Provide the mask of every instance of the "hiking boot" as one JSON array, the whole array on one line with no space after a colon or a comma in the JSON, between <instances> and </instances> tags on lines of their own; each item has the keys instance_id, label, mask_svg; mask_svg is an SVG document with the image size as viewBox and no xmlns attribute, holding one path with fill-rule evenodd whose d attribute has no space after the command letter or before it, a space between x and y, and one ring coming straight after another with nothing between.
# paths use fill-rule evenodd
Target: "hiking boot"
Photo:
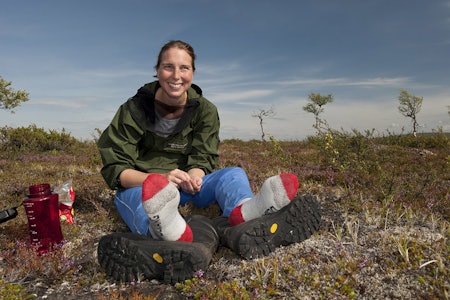
<instances>
[{"instance_id":1,"label":"hiking boot","mask_svg":"<svg viewBox=\"0 0 450 300\"><path fill-rule=\"evenodd\" d=\"M200 270L206 270L218 245L218 236L211 222L208 218L201 216L189 216L186 221L190 225L193 232L194 238L194 242L184 242L156 240L150 237L132 233L115 233L104 236L100 239L98 247L98 261L107 274L116 280L125 282L136 281L146 279L154 279L161 280L167 283L176 283L194 277L194 273Z\"/></svg>"},{"instance_id":2,"label":"hiking boot","mask_svg":"<svg viewBox=\"0 0 450 300\"><path fill-rule=\"evenodd\" d=\"M278 211L240 224L235 226L231 226L226 217L215 218L214 223L221 239L221 244L228 247L236 253L246 259L251 259L268 255L280 246L284 246L303 241L310 237L319 228L321 220L321 216L319 204L314 196L310 195L296 196L289 204Z\"/></svg>"}]
</instances>

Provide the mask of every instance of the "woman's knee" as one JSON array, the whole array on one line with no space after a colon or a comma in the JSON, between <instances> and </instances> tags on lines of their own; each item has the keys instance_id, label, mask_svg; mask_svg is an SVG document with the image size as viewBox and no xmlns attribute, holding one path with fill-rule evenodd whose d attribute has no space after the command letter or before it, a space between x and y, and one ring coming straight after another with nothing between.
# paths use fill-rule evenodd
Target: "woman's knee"
<instances>
[{"instance_id":1,"label":"woman's knee","mask_svg":"<svg viewBox=\"0 0 450 300\"><path fill-rule=\"evenodd\" d=\"M225 171L224 172L224 175L234 177L232 176L243 177L247 177L247 175L244 169L240 167L228 167L221 170Z\"/></svg>"}]
</instances>

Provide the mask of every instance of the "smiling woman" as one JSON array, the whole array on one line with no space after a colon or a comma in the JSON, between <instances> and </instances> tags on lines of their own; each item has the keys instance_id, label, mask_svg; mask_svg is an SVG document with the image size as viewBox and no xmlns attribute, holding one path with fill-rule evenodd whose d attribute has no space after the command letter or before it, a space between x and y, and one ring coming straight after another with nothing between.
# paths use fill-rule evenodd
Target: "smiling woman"
<instances>
[{"instance_id":1,"label":"smiling woman","mask_svg":"<svg viewBox=\"0 0 450 300\"><path fill-rule=\"evenodd\" d=\"M120 107L112 121L99 138L98 145L103 163L102 174L107 184L113 189L117 189L114 200L117 210L133 234L114 234L103 237L99 243L98 252L99 261L107 273L117 280L129 281L137 279L142 272L147 279L160 279L172 283L191 278L198 269L206 269L219 244L219 236L235 252L245 258L252 258L268 254L279 246L291 244L308 238L317 227L318 208L313 201L294 200L299 185L297 177L289 172L267 178L257 195L252 193L247 175L241 167L230 167L217 170L220 120L216 106L204 97L200 88L192 83L195 69L195 56L193 48L187 43L180 41L169 41L160 51L155 69L158 80L144 85L136 94ZM196 216L182 217L177 206L191 202L198 207L206 207L218 203L223 216L213 221L205 217ZM306 214L299 218L301 212L309 211L305 206L311 206L312 215Z\"/></svg>"}]
</instances>

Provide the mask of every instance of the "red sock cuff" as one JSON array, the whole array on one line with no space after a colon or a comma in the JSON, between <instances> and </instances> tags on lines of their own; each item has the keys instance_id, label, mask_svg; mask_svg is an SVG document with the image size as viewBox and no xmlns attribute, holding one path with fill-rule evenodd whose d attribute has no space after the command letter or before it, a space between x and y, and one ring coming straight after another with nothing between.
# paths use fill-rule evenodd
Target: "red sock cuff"
<instances>
[{"instance_id":1,"label":"red sock cuff","mask_svg":"<svg viewBox=\"0 0 450 300\"><path fill-rule=\"evenodd\" d=\"M242 223L245 221L242 215L241 209L242 207L242 205L237 206L239 207L234 208L231 212L229 217L229 221L230 225L234 226Z\"/></svg>"},{"instance_id":2,"label":"red sock cuff","mask_svg":"<svg viewBox=\"0 0 450 300\"><path fill-rule=\"evenodd\" d=\"M142 200L145 201L150 199L161 190L169 184L169 181L163 175L159 174L151 174L147 176L142 185Z\"/></svg>"},{"instance_id":3,"label":"red sock cuff","mask_svg":"<svg viewBox=\"0 0 450 300\"><path fill-rule=\"evenodd\" d=\"M292 200L295 196L297 192L299 187L299 183L297 178L294 174L290 173L282 173L284 174L280 174L280 177L284 187L287 195L290 200Z\"/></svg>"},{"instance_id":4,"label":"red sock cuff","mask_svg":"<svg viewBox=\"0 0 450 300\"><path fill-rule=\"evenodd\" d=\"M191 229L189 225L187 223L186 226L184 233L181 236L177 241L186 242L192 242L193 240L193 234Z\"/></svg>"}]
</instances>

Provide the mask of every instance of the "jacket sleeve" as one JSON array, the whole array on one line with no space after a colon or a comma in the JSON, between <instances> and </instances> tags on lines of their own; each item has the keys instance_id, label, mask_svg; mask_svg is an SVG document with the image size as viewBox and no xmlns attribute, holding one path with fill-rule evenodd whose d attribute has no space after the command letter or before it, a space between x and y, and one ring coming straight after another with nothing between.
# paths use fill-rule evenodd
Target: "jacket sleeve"
<instances>
[{"instance_id":1,"label":"jacket sleeve","mask_svg":"<svg viewBox=\"0 0 450 300\"><path fill-rule=\"evenodd\" d=\"M106 182L111 189L117 189L118 185L117 178L123 170L131 168L135 169L135 162L138 156L138 143L143 134L143 130L137 125L131 116L125 103L119 108L110 124L101 135L97 143L100 154L102 159L103 165L101 173Z\"/></svg>"},{"instance_id":2,"label":"jacket sleeve","mask_svg":"<svg viewBox=\"0 0 450 300\"><path fill-rule=\"evenodd\" d=\"M219 155L218 157L219 135L220 122L217 109L213 104L208 101L206 101L204 108L200 110L201 112L198 117L195 127L193 128L194 134L192 144L192 149L187 161L187 169L198 168L203 169L206 174L211 173L217 166Z\"/></svg>"}]
</instances>

